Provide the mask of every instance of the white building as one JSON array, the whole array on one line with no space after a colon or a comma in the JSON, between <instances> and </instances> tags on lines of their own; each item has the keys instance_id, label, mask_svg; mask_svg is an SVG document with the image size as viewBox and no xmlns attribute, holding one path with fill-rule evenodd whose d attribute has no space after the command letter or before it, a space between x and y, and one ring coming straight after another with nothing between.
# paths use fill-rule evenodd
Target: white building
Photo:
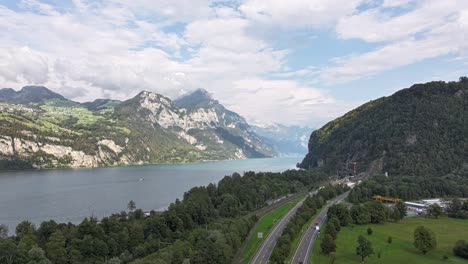
<instances>
[{"instance_id":1,"label":"white building","mask_svg":"<svg viewBox=\"0 0 468 264\"><path fill-rule=\"evenodd\" d=\"M440 207L445 208L447 207L446 201L442 200L438 198L434 199L429 199L421 200L422 203L427 205L429 206L435 204L439 205Z\"/></svg>"},{"instance_id":2,"label":"white building","mask_svg":"<svg viewBox=\"0 0 468 264\"><path fill-rule=\"evenodd\" d=\"M429 205L418 203L408 202L404 202L404 203L408 209L408 210L418 212L422 212L426 210L428 206Z\"/></svg>"}]
</instances>

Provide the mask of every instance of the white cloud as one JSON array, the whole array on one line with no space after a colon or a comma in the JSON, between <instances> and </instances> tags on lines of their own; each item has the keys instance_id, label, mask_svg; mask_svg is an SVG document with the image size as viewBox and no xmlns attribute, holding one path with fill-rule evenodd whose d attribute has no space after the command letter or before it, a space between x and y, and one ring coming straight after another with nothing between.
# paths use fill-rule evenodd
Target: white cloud
<instances>
[{"instance_id":1,"label":"white cloud","mask_svg":"<svg viewBox=\"0 0 468 264\"><path fill-rule=\"evenodd\" d=\"M378 8L372 9L353 15L344 17L340 19L336 29L338 36L345 39L356 38L362 39L369 42L384 41L391 41L410 37L418 33L423 33L430 31L434 28L445 24L456 18L461 10L468 8L468 1L461 0L449 1L428 0L424 1L420 1L418 6L414 9L401 15L393 16L383 8Z\"/></svg>"},{"instance_id":2,"label":"white cloud","mask_svg":"<svg viewBox=\"0 0 468 264\"><path fill-rule=\"evenodd\" d=\"M253 120L261 120L265 122L278 122L288 124L311 124L311 116L313 116L313 122L322 122L331 118L336 117L337 112L342 115L345 110L350 110L350 107L335 101L331 96L318 89L301 85L296 82L288 80L267 80L255 78L251 79L243 79L235 81L233 90L224 92L223 101L229 107L238 112L246 112L247 108L250 113L248 117ZM334 108L334 112L329 111L331 107ZM327 111L323 111L323 108L327 108Z\"/></svg>"},{"instance_id":3,"label":"white cloud","mask_svg":"<svg viewBox=\"0 0 468 264\"><path fill-rule=\"evenodd\" d=\"M58 15L60 14L54 10L54 8L50 5L43 3L40 2L36 0L22 0L18 3L24 8L26 8L31 10L36 11L41 14L53 16Z\"/></svg>"},{"instance_id":4,"label":"white cloud","mask_svg":"<svg viewBox=\"0 0 468 264\"><path fill-rule=\"evenodd\" d=\"M221 2L223 1L211 0L157 0L159 1L151 0L109 0L109 2L116 3L124 7L132 10L133 12L147 15L162 19L167 18L173 22L178 21L189 22L195 19L201 18L205 18L213 16L213 9L211 5L217 2Z\"/></svg>"},{"instance_id":5,"label":"white cloud","mask_svg":"<svg viewBox=\"0 0 468 264\"><path fill-rule=\"evenodd\" d=\"M70 7L59 9L40 0L25 0L13 10L0 5L0 86L16 88L29 84L42 84L72 99L82 101L104 97L127 99L142 90L155 91L174 98L185 92L202 87L213 93L222 103L250 119L298 124L330 119L350 109L358 103L343 103L321 89L306 84L311 77L330 83L354 80L373 75L401 66L448 54L456 54L460 60L467 57L468 43L466 35L468 25L466 1L397 1L405 6L404 13L396 15L392 11L396 5L390 1L376 1L377 7L358 12L356 6L369 0L248 0L244 2L221 0L107 0L103 1L73 0ZM366 42L379 42L379 48L333 59L329 65L322 67L312 64L299 68L290 66L287 57L295 51L293 45L286 45L287 49L276 47L275 38L297 31L307 35L324 29L335 30L340 39L360 39ZM306 37L308 46L316 40Z\"/></svg>"},{"instance_id":6,"label":"white cloud","mask_svg":"<svg viewBox=\"0 0 468 264\"><path fill-rule=\"evenodd\" d=\"M352 16L341 19L336 28L338 35L343 38L358 38L369 42L380 41L385 43L374 50L357 54L332 59L333 65L325 67L317 74L321 80L331 84L350 81L374 75L403 66L446 55L465 56L468 50L467 39L468 25L466 21L468 14L468 1L446 1L428 0L418 2L419 4L414 10L398 16L388 17L382 8L371 9Z\"/></svg>"},{"instance_id":7,"label":"white cloud","mask_svg":"<svg viewBox=\"0 0 468 264\"><path fill-rule=\"evenodd\" d=\"M281 0L248 0L238 8L244 13L246 17L260 23L273 25L279 27L286 27L321 26L332 25L341 17L352 14L362 0L291 0L287 1Z\"/></svg>"},{"instance_id":8,"label":"white cloud","mask_svg":"<svg viewBox=\"0 0 468 264\"><path fill-rule=\"evenodd\" d=\"M296 103L305 106L312 102L316 103L323 99L316 90L307 91L307 87L298 86L294 81L268 81L264 76L281 70L284 65L284 57L288 51L273 49L269 43L248 34L249 21L241 17L235 9L224 7L213 8L214 17L196 19L187 24L181 34L163 32L160 24L138 19L136 15L119 5L93 5L84 1L76 1L76 12L61 13L53 16L27 11L17 12L0 6L0 30L8 33L0 36L0 44L2 60L7 63L0 64L0 83L16 88L28 84L42 84L77 101L93 100L99 97L109 97L119 99L127 99L142 90L151 90L174 98L185 92L199 87L203 87L214 93L219 100L235 108L241 114L249 118L266 119L274 119L276 115L269 110L273 107L281 107L281 96L273 103L269 103L270 93L263 92L262 98L256 98L257 106L254 111L241 101L236 108L232 98L248 98L250 90L241 88L240 84L249 85L253 82L238 82L247 78L273 87L269 91L283 92L280 87L287 89L297 89L295 96L302 99ZM180 59L179 51L185 48L193 49L191 56L185 59ZM132 21L133 28L129 29L125 24ZM282 121L291 122L291 118L283 118ZM147 47L146 42L158 43Z\"/></svg>"},{"instance_id":9,"label":"white cloud","mask_svg":"<svg viewBox=\"0 0 468 264\"><path fill-rule=\"evenodd\" d=\"M382 4L383 7L399 7L407 5L407 4L419 1L420 0L384 0Z\"/></svg>"},{"instance_id":10,"label":"white cloud","mask_svg":"<svg viewBox=\"0 0 468 264\"><path fill-rule=\"evenodd\" d=\"M5 83L13 87L19 84L25 85L32 83L46 83L49 76L49 62L47 56L33 51L26 47L19 47L21 48L0 49L0 83Z\"/></svg>"},{"instance_id":11,"label":"white cloud","mask_svg":"<svg viewBox=\"0 0 468 264\"><path fill-rule=\"evenodd\" d=\"M256 51L267 47L266 43L248 36L246 33L246 28L250 25L247 20L240 18L230 18L226 19L196 20L186 26L185 38L190 42L194 44L198 44L215 48L219 48L236 51L244 51L248 50L252 51Z\"/></svg>"},{"instance_id":12,"label":"white cloud","mask_svg":"<svg viewBox=\"0 0 468 264\"><path fill-rule=\"evenodd\" d=\"M456 52L458 44L453 45L454 40L445 36L432 36L434 37L422 40L410 40L397 42L383 47L370 52L335 59L336 66L325 68L319 73L320 79L329 83L336 83L356 80L361 78L375 75L384 71L393 69L402 66L418 62L426 59L433 58L448 54L452 52Z\"/></svg>"}]
</instances>

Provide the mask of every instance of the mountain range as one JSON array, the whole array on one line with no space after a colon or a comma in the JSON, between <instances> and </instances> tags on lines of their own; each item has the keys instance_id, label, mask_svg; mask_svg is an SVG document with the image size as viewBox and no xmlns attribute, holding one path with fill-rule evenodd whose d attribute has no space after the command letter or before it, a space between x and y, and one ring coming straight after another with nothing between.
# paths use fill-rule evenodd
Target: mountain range
<instances>
[{"instance_id":1,"label":"mountain range","mask_svg":"<svg viewBox=\"0 0 468 264\"><path fill-rule=\"evenodd\" d=\"M23 168L90 167L116 165L198 161L205 160L238 159L271 157L279 155L278 148L257 134L255 129L241 116L227 109L202 88L173 101L167 97L156 93L145 91L126 101L106 99L98 99L92 102L80 103L72 101L42 86L27 86L18 91L8 88L0 90L0 168L12 169Z\"/></svg>"},{"instance_id":2,"label":"mountain range","mask_svg":"<svg viewBox=\"0 0 468 264\"><path fill-rule=\"evenodd\" d=\"M262 138L267 144L272 145L274 150L281 155L290 156L302 156L307 153L308 140L313 129L309 127L305 126L286 126L281 124L275 123L271 123L269 124L256 124L251 126L254 132Z\"/></svg>"},{"instance_id":3,"label":"mountain range","mask_svg":"<svg viewBox=\"0 0 468 264\"><path fill-rule=\"evenodd\" d=\"M300 165L303 168L320 168L330 173L342 175L348 175L354 173L354 163L356 163L358 172L377 174L387 172L392 175L441 176L458 170L468 164L468 77L461 77L459 81L453 82L436 81L423 84L416 84L410 87L399 91L390 96L377 99L369 102L328 123L312 133L308 146L308 153Z\"/></svg>"}]
</instances>

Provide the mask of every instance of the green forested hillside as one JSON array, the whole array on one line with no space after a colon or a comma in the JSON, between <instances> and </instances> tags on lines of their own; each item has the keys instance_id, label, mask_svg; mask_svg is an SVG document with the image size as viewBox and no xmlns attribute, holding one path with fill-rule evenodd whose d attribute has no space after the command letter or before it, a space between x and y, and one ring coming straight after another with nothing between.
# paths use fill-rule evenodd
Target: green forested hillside
<instances>
[{"instance_id":1,"label":"green forested hillside","mask_svg":"<svg viewBox=\"0 0 468 264\"><path fill-rule=\"evenodd\" d=\"M409 88L401 90L391 96L382 98L369 102L337 119L330 122L318 130L312 133L309 143L309 152L301 164L302 168L322 167L329 172L344 175L352 172L352 162L357 162L360 173L364 170L373 173L388 172L394 175L444 175L458 168L467 161L468 109L467 105L468 83L468 78L463 77L457 82L431 82L424 84L416 84Z\"/></svg>"},{"instance_id":2,"label":"green forested hillside","mask_svg":"<svg viewBox=\"0 0 468 264\"><path fill-rule=\"evenodd\" d=\"M32 168L93 167L99 166L175 162L190 162L204 160L236 159L270 157L276 154L272 148L261 140L251 129L248 123L239 115L226 109L218 102L210 97L206 91L199 90L180 99L183 105L179 107L169 98L155 93L145 91L130 99L123 102L109 99L100 99L82 104L68 100L62 96L43 87L30 86L17 91L10 89L0 89L0 170Z\"/></svg>"}]
</instances>

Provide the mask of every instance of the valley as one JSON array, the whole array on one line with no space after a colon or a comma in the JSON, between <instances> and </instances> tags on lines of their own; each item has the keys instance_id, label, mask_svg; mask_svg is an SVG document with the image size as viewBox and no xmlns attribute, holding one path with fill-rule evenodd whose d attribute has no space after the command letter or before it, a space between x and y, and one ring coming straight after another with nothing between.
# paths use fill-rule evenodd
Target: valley
<instances>
[{"instance_id":1,"label":"valley","mask_svg":"<svg viewBox=\"0 0 468 264\"><path fill-rule=\"evenodd\" d=\"M468 0L93 0L0 0L0 264L397 264L468 264Z\"/></svg>"},{"instance_id":2,"label":"valley","mask_svg":"<svg viewBox=\"0 0 468 264\"><path fill-rule=\"evenodd\" d=\"M279 155L272 144L268 143L257 135L243 117L226 109L203 90L198 90L175 101L161 95L149 92L143 92L131 99L122 102L113 100L99 99L93 102L82 104L68 100L44 87L26 87L17 92L6 89L0 90L0 168L7 169L32 168L67 168L109 166L142 164L190 162L206 160L222 160L273 157Z\"/></svg>"}]
</instances>

